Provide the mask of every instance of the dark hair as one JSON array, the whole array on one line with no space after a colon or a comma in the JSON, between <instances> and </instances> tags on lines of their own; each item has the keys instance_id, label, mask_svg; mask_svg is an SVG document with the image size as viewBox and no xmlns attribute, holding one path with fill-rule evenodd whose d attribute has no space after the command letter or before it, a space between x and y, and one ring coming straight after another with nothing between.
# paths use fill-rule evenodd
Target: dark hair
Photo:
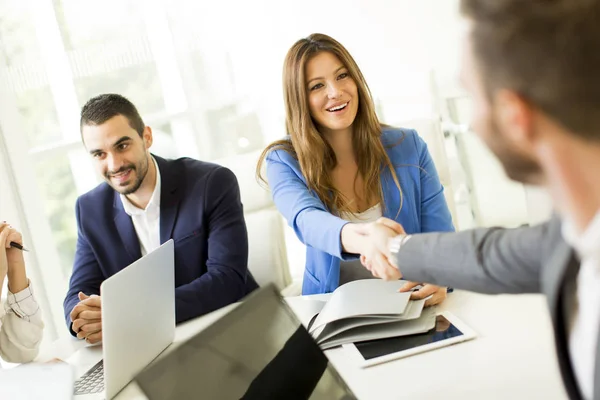
<instances>
[{"instance_id":1,"label":"dark hair","mask_svg":"<svg viewBox=\"0 0 600 400\"><path fill-rule=\"evenodd\" d=\"M102 94L92 98L86 102L81 111L80 126L80 130L86 125L100 125L112 118L118 115L126 117L132 129L136 130L141 138L145 129L145 125L139 113L133 103L123 96L118 94Z\"/></svg>"},{"instance_id":2,"label":"dark hair","mask_svg":"<svg viewBox=\"0 0 600 400\"><path fill-rule=\"evenodd\" d=\"M461 0L461 12L473 22L471 41L476 63L480 71L488 95L499 89L513 90L569 130L583 138L600 140L600 72L600 0Z\"/></svg>"}]
</instances>

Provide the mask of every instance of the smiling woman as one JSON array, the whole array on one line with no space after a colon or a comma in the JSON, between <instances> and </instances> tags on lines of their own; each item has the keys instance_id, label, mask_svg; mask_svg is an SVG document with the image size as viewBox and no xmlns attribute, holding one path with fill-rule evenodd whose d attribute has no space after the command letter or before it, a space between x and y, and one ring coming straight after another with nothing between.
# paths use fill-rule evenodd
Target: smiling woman
<instances>
[{"instance_id":1,"label":"smiling woman","mask_svg":"<svg viewBox=\"0 0 600 400\"><path fill-rule=\"evenodd\" d=\"M309 99L309 107L311 115L319 126L321 133L327 136L329 140L335 140L335 131L350 130L358 111L359 99L357 85L351 77L347 69L336 56L329 52L321 52L312 58L306 65L306 76L308 81Z\"/></svg>"},{"instance_id":2,"label":"smiling woman","mask_svg":"<svg viewBox=\"0 0 600 400\"><path fill-rule=\"evenodd\" d=\"M356 62L341 44L327 35L314 34L296 42L288 52L284 65L283 77L288 137L270 144L264 151L259 161L257 173L260 178L261 165L266 159L268 183L272 190L274 202L302 242L308 246L302 294L331 292L339 285L352 280L376 277L398 280L399 272L389 261L388 240L405 229L407 233L454 230L436 170L426 145L414 130L390 128L379 123L368 86ZM376 260L368 271L356 257L360 254ZM435 297L439 302L445 298L445 290L430 286L423 289L430 294L432 290L438 292ZM390 228L374 222L382 217L390 218Z\"/></svg>"}]
</instances>

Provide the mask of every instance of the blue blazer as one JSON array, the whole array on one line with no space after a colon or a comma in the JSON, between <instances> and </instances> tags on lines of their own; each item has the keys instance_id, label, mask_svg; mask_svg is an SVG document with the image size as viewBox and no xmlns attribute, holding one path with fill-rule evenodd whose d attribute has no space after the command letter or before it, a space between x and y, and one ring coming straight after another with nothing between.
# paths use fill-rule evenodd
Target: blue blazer
<instances>
[{"instance_id":1,"label":"blue blazer","mask_svg":"<svg viewBox=\"0 0 600 400\"><path fill-rule=\"evenodd\" d=\"M349 222L332 214L313 191L309 191L297 160L284 150L273 150L267 157L267 176L274 202L302 243L307 246L306 261L302 291L303 295L333 292L339 285L340 261L357 257L343 252L340 237L342 227ZM414 130L385 127L381 137L382 142L393 165L402 189L403 203L399 215L400 201L400 193L388 169L381 175L384 201L384 216L401 223L408 234L416 233L454 230L450 213L443 194L443 189L435 167L425 143Z\"/></svg>"},{"instance_id":2,"label":"blue blazer","mask_svg":"<svg viewBox=\"0 0 600 400\"><path fill-rule=\"evenodd\" d=\"M228 169L217 165L186 158L167 160L155 156L161 177L160 224L160 240L161 244L172 238L175 252L176 319L178 323L212 311L239 300L258 286L247 269L248 249L247 234L238 184L235 175ZM119 194L105 182L77 199L76 216L78 231L75 259L68 292L63 304L67 326L73 335L69 313L78 302L78 292L100 295L100 284L106 279L141 258L141 249L131 218L124 210Z\"/></svg>"}]
</instances>

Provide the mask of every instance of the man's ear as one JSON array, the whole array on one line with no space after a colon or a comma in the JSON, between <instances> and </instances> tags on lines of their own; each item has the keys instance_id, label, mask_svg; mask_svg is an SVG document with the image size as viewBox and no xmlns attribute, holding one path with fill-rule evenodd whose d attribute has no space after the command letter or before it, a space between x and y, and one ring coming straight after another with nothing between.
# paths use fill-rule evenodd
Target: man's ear
<instances>
[{"instance_id":1,"label":"man's ear","mask_svg":"<svg viewBox=\"0 0 600 400\"><path fill-rule=\"evenodd\" d=\"M144 141L146 149L149 149L151 146L153 142L153 136L151 128L148 126L147 125L144 129L142 137Z\"/></svg>"},{"instance_id":2,"label":"man's ear","mask_svg":"<svg viewBox=\"0 0 600 400\"><path fill-rule=\"evenodd\" d=\"M531 104L520 95L512 91L503 89L495 92L493 104L495 120L497 127L506 139L518 146L524 148L529 148L535 140L535 130L533 127L534 109Z\"/></svg>"}]
</instances>

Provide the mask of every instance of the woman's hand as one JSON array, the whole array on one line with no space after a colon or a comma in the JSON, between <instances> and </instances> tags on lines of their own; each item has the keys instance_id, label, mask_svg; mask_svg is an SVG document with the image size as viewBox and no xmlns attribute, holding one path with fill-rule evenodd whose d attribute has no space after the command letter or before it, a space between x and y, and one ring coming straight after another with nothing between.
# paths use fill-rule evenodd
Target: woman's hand
<instances>
[{"instance_id":1,"label":"woman's hand","mask_svg":"<svg viewBox=\"0 0 600 400\"><path fill-rule=\"evenodd\" d=\"M23 245L22 235L5 221L0 224L0 277L8 276L8 280L9 290L13 293L17 293L28 287L28 281L25 270L25 264L22 250L10 247L10 243L13 242Z\"/></svg>"},{"instance_id":2,"label":"woman's hand","mask_svg":"<svg viewBox=\"0 0 600 400\"><path fill-rule=\"evenodd\" d=\"M412 292L410 299L413 300L418 300L426 298L432 296L426 300L425 305L426 307L436 305L442 303L446 299L447 295L447 288L438 286L431 284L425 284L413 282L408 282L400 288L398 292L407 292L413 290L417 286L422 285L422 288Z\"/></svg>"},{"instance_id":3,"label":"woman's hand","mask_svg":"<svg viewBox=\"0 0 600 400\"><path fill-rule=\"evenodd\" d=\"M18 233L9 224L5 222L0 223L0 277L4 278L8 272L8 268L9 262L8 263L9 254L15 249L10 248L10 241L16 241Z\"/></svg>"}]
</instances>

